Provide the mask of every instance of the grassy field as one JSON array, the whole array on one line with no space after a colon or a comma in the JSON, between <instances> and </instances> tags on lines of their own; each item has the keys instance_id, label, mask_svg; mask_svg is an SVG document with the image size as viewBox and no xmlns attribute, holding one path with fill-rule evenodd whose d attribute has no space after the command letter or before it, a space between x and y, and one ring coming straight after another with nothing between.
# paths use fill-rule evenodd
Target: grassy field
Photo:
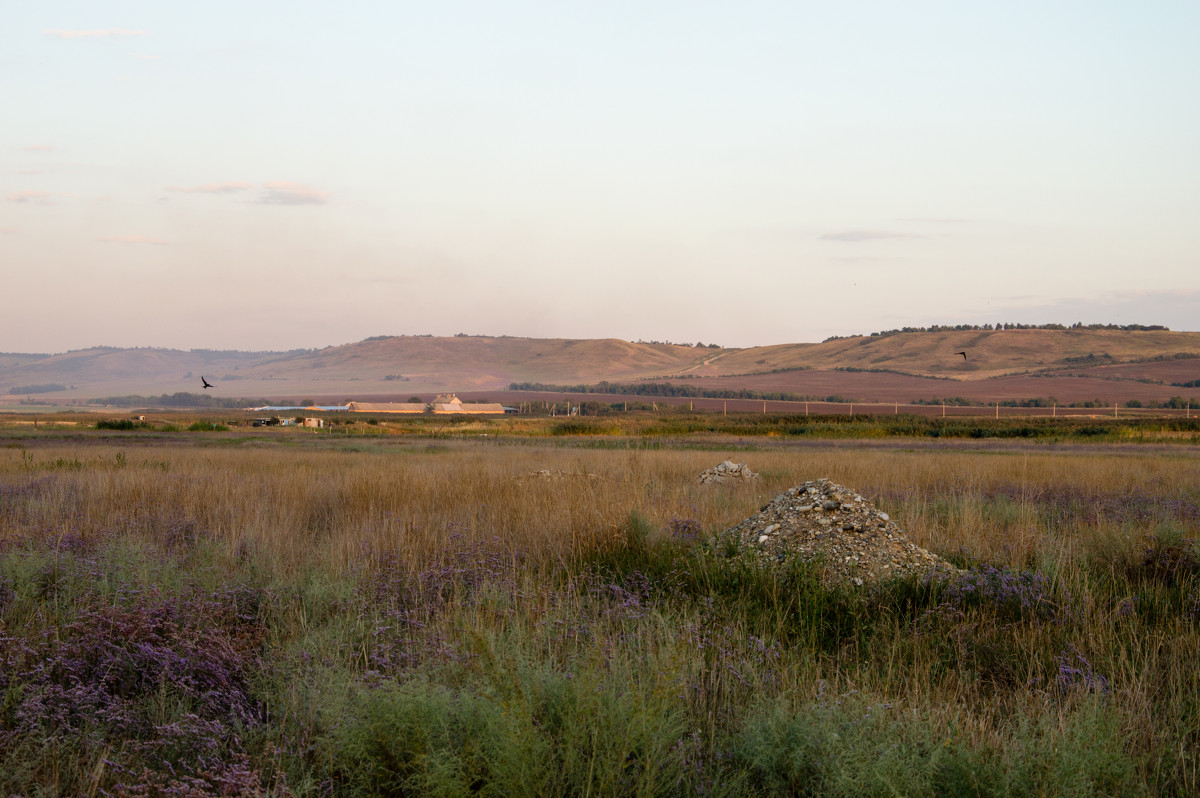
<instances>
[{"instance_id":1,"label":"grassy field","mask_svg":"<svg viewBox=\"0 0 1200 798\"><path fill-rule=\"evenodd\" d=\"M683 429L626 436L543 425L542 431L358 427L331 434L164 431L11 428L0 432L0 793L54 795L1193 795L1200 791L1200 550L1200 449L1105 431L1103 445L1010 438L997 450L973 439L822 439ZM789 561L767 568L712 539L785 488L820 476L852 487L890 514L912 540L965 568L960 578L891 583L866 591L823 587L811 565ZM700 486L695 475L725 458L746 462L762 479L740 486Z\"/></svg>"}]
</instances>

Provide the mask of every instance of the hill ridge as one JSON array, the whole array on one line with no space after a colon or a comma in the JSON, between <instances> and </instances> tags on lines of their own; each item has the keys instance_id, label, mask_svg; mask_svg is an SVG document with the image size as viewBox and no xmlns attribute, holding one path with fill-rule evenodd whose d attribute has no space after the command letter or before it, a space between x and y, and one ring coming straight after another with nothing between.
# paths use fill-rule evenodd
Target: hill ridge
<instances>
[{"instance_id":1,"label":"hill ridge","mask_svg":"<svg viewBox=\"0 0 1200 798\"><path fill-rule=\"evenodd\" d=\"M1080 328L959 329L831 338L819 343L789 343L740 348L637 342L614 338L537 338L510 336L374 336L361 341L316 349L273 351L98 347L50 355L0 354L0 400L10 404L21 399L11 392L24 387L62 386L42 396L48 399L185 392L197 390L201 373L214 385L216 394L253 396L350 395L502 390L512 383L585 384L647 380L718 380L723 384L804 381L804 372L869 374L880 385L888 374L905 378L913 386L952 380L964 386L998 378L1081 378L1180 385L1200 378L1200 332ZM941 395L954 395L953 383L947 383Z\"/></svg>"}]
</instances>

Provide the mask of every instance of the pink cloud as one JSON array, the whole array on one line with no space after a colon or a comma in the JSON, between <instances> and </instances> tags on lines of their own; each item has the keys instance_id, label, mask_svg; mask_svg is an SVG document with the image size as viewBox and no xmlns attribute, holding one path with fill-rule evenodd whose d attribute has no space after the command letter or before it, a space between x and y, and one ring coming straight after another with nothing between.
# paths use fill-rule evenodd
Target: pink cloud
<instances>
[{"instance_id":1,"label":"pink cloud","mask_svg":"<svg viewBox=\"0 0 1200 798\"><path fill-rule=\"evenodd\" d=\"M54 195L48 192L38 191L21 191L7 195L7 199L12 202L30 204L38 204L43 205L54 204L52 198Z\"/></svg>"},{"instance_id":2,"label":"pink cloud","mask_svg":"<svg viewBox=\"0 0 1200 798\"><path fill-rule=\"evenodd\" d=\"M251 188L251 184L244 182L220 182L195 186L169 186L164 189L167 191L181 193L200 193L223 194L239 192Z\"/></svg>"},{"instance_id":3,"label":"pink cloud","mask_svg":"<svg viewBox=\"0 0 1200 798\"><path fill-rule=\"evenodd\" d=\"M22 147L21 150L32 152L49 152L55 149L53 146L47 145L37 144Z\"/></svg>"},{"instance_id":4,"label":"pink cloud","mask_svg":"<svg viewBox=\"0 0 1200 798\"><path fill-rule=\"evenodd\" d=\"M139 235L126 235L122 236L101 236L96 239L100 241L110 243L137 244L166 245L168 242L150 237Z\"/></svg>"},{"instance_id":5,"label":"pink cloud","mask_svg":"<svg viewBox=\"0 0 1200 798\"><path fill-rule=\"evenodd\" d=\"M138 37L148 35L147 31L141 30L115 29L93 30L74 30L51 29L43 31L45 35L52 38L67 39L108 38Z\"/></svg>"},{"instance_id":6,"label":"pink cloud","mask_svg":"<svg viewBox=\"0 0 1200 798\"><path fill-rule=\"evenodd\" d=\"M264 190L257 201L262 204L287 205L316 205L325 204L329 198L328 193L304 184L287 181L272 181L264 184Z\"/></svg>"}]
</instances>

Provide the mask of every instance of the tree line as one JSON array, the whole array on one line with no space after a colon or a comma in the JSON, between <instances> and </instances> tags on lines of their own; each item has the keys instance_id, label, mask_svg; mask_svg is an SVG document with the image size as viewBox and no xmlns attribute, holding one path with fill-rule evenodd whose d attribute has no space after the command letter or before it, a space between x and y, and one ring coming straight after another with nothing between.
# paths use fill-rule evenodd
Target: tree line
<instances>
[{"instance_id":1,"label":"tree line","mask_svg":"<svg viewBox=\"0 0 1200 798\"><path fill-rule=\"evenodd\" d=\"M1038 324L1008 323L985 324L980 325L972 324L911 326L869 333L868 337L885 337L905 333L968 331L1029 330L1033 329L1048 330L1105 330L1128 331L1169 331L1169 327L1157 325L1130 324L1126 325L1093 323L1089 324L1078 322L1068 325L1054 323ZM825 342L862 336L835 336L824 339Z\"/></svg>"}]
</instances>

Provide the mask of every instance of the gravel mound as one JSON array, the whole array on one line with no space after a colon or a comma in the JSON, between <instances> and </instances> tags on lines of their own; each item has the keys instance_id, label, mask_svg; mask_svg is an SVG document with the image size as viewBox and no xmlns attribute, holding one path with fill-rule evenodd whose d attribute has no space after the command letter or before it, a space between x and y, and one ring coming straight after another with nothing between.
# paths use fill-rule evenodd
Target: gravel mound
<instances>
[{"instance_id":1,"label":"gravel mound","mask_svg":"<svg viewBox=\"0 0 1200 798\"><path fill-rule=\"evenodd\" d=\"M795 555L806 561L819 561L828 584L850 584L858 586L898 576L925 575L932 571L955 575L960 569L909 541L889 516L851 489L823 478L789 489L774 498L757 513L721 534L720 540L734 539L747 549L758 552L769 562Z\"/></svg>"},{"instance_id":2,"label":"gravel mound","mask_svg":"<svg viewBox=\"0 0 1200 798\"><path fill-rule=\"evenodd\" d=\"M734 463L727 459L713 468L707 469L699 475L698 480L701 484L718 484L732 482L744 482L758 479L759 475L751 470L745 463Z\"/></svg>"}]
</instances>

